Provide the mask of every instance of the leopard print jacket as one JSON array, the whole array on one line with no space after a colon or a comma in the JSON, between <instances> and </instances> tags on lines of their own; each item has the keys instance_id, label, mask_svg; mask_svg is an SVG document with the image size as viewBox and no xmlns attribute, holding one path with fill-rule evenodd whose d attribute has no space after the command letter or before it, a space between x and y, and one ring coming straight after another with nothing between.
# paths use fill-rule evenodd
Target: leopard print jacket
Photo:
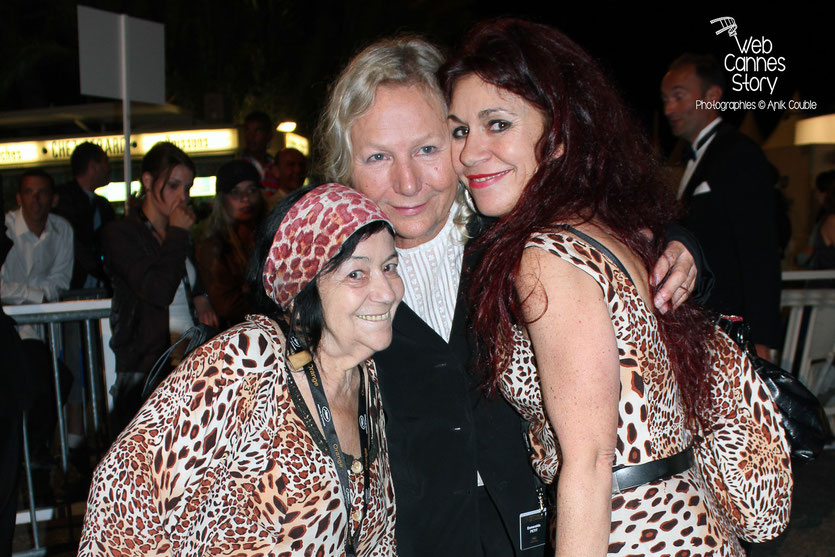
<instances>
[{"instance_id":1,"label":"leopard print jacket","mask_svg":"<svg viewBox=\"0 0 835 557\"><path fill-rule=\"evenodd\" d=\"M344 555L346 513L334 463L313 440L290 396L284 365L283 337L267 317L250 315L247 321L228 330L196 350L155 391L96 468L88 503L78 555L234 555L239 556ZM371 388L372 434L370 485L367 514L362 515L363 477L361 466L349 467L353 532L361 525L358 556L395 556L394 527L395 509L382 412L373 360L365 363Z\"/></svg>"}]
</instances>

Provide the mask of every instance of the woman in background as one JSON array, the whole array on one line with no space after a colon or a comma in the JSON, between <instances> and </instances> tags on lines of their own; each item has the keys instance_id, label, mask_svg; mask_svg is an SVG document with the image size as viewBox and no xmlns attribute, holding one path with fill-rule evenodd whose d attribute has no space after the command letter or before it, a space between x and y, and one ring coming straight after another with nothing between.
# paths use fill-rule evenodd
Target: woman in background
<instances>
[{"instance_id":1,"label":"woman in background","mask_svg":"<svg viewBox=\"0 0 835 557\"><path fill-rule=\"evenodd\" d=\"M211 303L217 314L222 329L243 321L245 316L251 312L245 281L246 269L254 248L256 230L264 215L264 202L258 172L249 162L237 160L224 164L217 172L216 195L204 235L195 246L196 261Z\"/></svg>"},{"instance_id":2,"label":"woman in background","mask_svg":"<svg viewBox=\"0 0 835 557\"><path fill-rule=\"evenodd\" d=\"M111 391L114 399L113 426L118 432L127 424L142 404L142 390L148 374L159 356L185 331L198 322L214 327L218 325L217 317L202 289L198 274L190 258L191 250L189 231L195 220L194 212L188 206L189 192L195 176L195 166L186 154L172 143L160 142L153 146L142 160L140 209L107 226L102 235L104 265L112 281L113 291L111 322L113 336L110 343L116 357L116 381Z\"/></svg>"}]
</instances>

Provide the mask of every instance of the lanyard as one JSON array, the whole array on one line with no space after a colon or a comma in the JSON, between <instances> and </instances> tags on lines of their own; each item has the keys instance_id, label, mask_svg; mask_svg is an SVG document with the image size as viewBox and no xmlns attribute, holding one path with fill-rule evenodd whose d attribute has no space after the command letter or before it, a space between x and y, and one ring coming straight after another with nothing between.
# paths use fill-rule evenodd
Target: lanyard
<instances>
[{"instance_id":1,"label":"lanyard","mask_svg":"<svg viewBox=\"0 0 835 557\"><path fill-rule=\"evenodd\" d=\"M367 514L370 489L369 455L370 439L370 428L369 411L362 367L358 366L360 377L358 404L358 421L364 482L363 499L363 512L356 532L352 532L352 498L347 468L340 445L325 392L321 380L321 376L309 352L303 349L297 338L291 336L288 343L292 353L288 358L288 363L295 369L303 368L321 423L329 455L335 464L346 511L346 557L356 557L356 545L361 527L361 521ZM305 424L309 427L315 428L315 424ZM289 380L293 381L291 373Z\"/></svg>"}]
</instances>

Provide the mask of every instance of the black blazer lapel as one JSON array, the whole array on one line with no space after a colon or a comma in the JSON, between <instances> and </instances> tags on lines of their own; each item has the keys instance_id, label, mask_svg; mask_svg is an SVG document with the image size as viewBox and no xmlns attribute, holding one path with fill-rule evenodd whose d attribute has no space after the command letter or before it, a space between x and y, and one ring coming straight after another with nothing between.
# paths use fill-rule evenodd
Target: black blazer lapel
<instances>
[{"instance_id":1,"label":"black blazer lapel","mask_svg":"<svg viewBox=\"0 0 835 557\"><path fill-rule=\"evenodd\" d=\"M467 289L470 282L468 276L479 260L479 255L471 250L466 250L464 255L455 308L449 341L449 347L465 369L469 369L468 363L472 356L472 348L470 333L470 311L471 303Z\"/></svg>"},{"instance_id":2,"label":"black blazer lapel","mask_svg":"<svg viewBox=\"0 0 835 557\"><path fill-rule=\"evenodd\" d=\"M682 200L688 202L692 197L695 190L702 182L706 181L707 176L712 163L711 159L715 156L717 142L721 143L720 137L734 129L731 125L723 121L719 123L715 135L707 147L705 152L700 159L689 180L682 195Z\"/></svg>"},{"instance_id":3,"label":"black blazer lapel","mask_svg":"<svg viewBox=\"0 0 835 557\"><path fill-rule=\"evenodd\" d=\"M408 306L405 302L401 302L397 309L395 317L392 326L395 332L407 338L416 343L422 344L433 349L440 348L439 344L446 346L447 343Z\"/></svg>"}]
</instances>

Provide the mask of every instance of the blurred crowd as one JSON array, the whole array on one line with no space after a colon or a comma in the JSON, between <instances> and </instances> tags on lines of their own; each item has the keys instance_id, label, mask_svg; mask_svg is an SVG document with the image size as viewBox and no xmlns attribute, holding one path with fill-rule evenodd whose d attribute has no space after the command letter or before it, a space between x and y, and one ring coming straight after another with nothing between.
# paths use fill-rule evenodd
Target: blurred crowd
<instances>
[{"instance_id":1,"label":"blurred crowd","mask_svg":"<svg viewBox=\"0 0 835 557\"><path fill-rule=\"evenodd\" d=\"M111 164L102 147L88 141L75 146L70 162L73 179L57 186L49 173L38 168L25 171L18 179L17 208L6 212L3 233L2 300L3 305L35 304L112 296L112 347L116 355L117 379L111 391L114 401L110 430L118 433L137 411L143 400L141 394L149 372L160 355L189 328L202 322L219 331L242 321L250 309L244 278L258 226L269 208L306 181L307 159L299 150L284 147L273 156L266 152L275 126L264 112L252 112L243 123L244 148L239 159L224 163L216 172L215 195L208 218L198 223L188 194L195 176L195 165L182 150L170 143L158 143L142 160L140 195L130 197L127 214L119 218L113 205L96 191L111 182ZM28 433L39 502L51 500L50 470L57 465L55 385L52 356L43 325L16 326L3 313L4 353L10 357L3 376L8 380L8 404L4 404L4 464L0 474L10 479L0 501L4 505L2 541L10 540L20 458L20 426L24 410L41 409L29 414ZM83 426L83 365L81 329L77 323L66 323L61 326L63 339L58 361L71 468L78 473L78 493L85 493L92 471L91 456ZM166 372L179 362L176 352L164 365Z\"/></svg>"}]
</instances>

